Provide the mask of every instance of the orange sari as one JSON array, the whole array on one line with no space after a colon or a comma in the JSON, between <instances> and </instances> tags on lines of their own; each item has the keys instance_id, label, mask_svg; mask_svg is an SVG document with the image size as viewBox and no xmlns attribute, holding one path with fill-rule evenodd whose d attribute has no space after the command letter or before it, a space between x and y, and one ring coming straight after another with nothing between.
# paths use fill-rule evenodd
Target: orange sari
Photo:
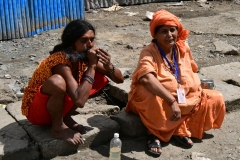
<instances>
[{"instance_id":1,"label":"orange sari","mask_svg":"<svg viewBox=\"0 0 240 160\"><path fill-rule=\"evenodd\" d=\"M167 143L173 135L181 136L194 137L202 140L203 132L213 128L220 128L225 115L225 106L222 94L215 90L203 90L200 85L200 80L197 74L198 67L194 61L188 45L183 45L186 47L181 49L181 53L178 48L177 56L180 74L181 86L185 91L186 99L186 104L179 104L182 115L178 121L171 121L170 119L172 112L168 103L161 98L153 94L138 82L140 78L148 73L153 73L162 85L175 97L177 97L176 92L178 85L177 81L173 75L169 71L159 52L155 43L151 43L141 52L138 65L132 76L131 90L128 97L129 100L126 108L126 112L132 112L139 115L143 123L148 129L153 134Z\"/></svg>"}]
</instances>

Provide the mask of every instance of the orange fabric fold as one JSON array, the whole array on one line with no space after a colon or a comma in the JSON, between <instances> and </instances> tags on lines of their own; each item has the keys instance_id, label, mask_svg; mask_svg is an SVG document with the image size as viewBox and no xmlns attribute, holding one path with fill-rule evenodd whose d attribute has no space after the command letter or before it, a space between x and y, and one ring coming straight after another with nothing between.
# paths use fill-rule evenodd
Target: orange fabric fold
<instances>
[{"instance_id":1,"label":"orange fabric fold","mask_svg":"<svg viewBox=\"0 0 240 160\"><path fill-rule=\"evenodd\" d=\"M155 30L156 27L163 25L172 26L176 26L178 30L178 37L176 43L179 49L181 54L184 54L186 52L185 49L185 44L184 42L187 38L189 34L189 31L185 29L184 28L182 24L176 16L169 12L165 10L160 10L156 12L155 12L151 21L150 22L150 32L153 38L154 38Z\"/></svg>"},{"instance_id":2,"label":"orange fabric fold","mask_svg":"<svg viewBox=\"0 0 240 160\"><path fill-rule=\"evenodd\" d=\"M142 50L137 67L132 76L132 83L128 98L128 103L126 108L126 112L132 112L139 115L143 123L149 130L152 133L164 141L168 142L173 135L193 137L201 139L204 131L206 131L212 128L219 128L223 121L225 113L225 107L223 97L220 92L213 90L202 90L200 84L200 80L197 74L198 67L194 61L188 45L185 45L185 54L177 54L181 83L181 88L184 88L187 104L179 104L183 118L177 121L169 121L172 113L170 106L161 98L153 94L137 81L143 76L148 73L153 73L159 81L173 96L177 98L176 91L178 84L174 76L169 71L159 52L155 43L152 43ZM179 53L179 49L176 51Z\"/></svg>"}]
</instances>

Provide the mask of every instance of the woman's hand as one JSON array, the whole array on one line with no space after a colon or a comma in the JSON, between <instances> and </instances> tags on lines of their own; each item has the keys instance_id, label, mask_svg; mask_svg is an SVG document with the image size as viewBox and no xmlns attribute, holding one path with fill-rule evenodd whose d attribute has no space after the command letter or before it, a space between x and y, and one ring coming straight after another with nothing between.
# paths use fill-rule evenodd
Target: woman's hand
<instances>
[{"instance_id":1,"label":"woman's hand","mask_svg":"<svg viewBox=\"0 0 240 160\"><path fill-rule=\"evenodd\" d=\"M111 62L111 57L107 52L102 49L98 49L100 50L97 50L97 55L99 59L99 60L103 65L103 66L107 72L111 72L113 70L113 66Z\"/></svg>"},{"instance_id":2,"label":"woman's hand","mask_svg":"<svg viewBox=\"0 0 240 160\"><path fill-rule=\"evenodd\" d=\"M93 48L92 46L92 48L88 50L87 55L87 56L89 60L89 65L93 65L98 63L98 60L97 51L100 49L94 46Z\"/></svg>"},{"instance_id":3,"label":"woman's hand","mask_svg":"<svg viewBox=\"0 0 240 160\"><path fill-rule=\"evenodd\" d=\"M176 121L180 119L181 117L181 111L179 107L177 102L176 101L170 106L172 110L172 115L170 119L172 121Z\"/></svg>"}]
</instances>

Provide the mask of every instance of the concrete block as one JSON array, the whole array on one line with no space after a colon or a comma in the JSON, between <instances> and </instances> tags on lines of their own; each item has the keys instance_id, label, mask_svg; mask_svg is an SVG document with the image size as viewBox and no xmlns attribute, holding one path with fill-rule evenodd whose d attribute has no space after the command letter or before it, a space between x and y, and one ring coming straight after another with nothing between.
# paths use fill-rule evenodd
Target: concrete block
<instances>
[{"instance_id":1,"label":"concrete block","mask_svg":"<svg viewBox=\"0 0 240 160\"><path fill-rule=\"evenodd\" d=\"M209 78L214 80L215 88L215 89L219 91L223 94L226 105L227 110L230 111L240 108L240 78L239 76L240 72L237 73L236 71L240 71L240 63L238 62L233 62L231 63L225 64L207 67L202 67L199 72L199 77L202 78Z\"/></svg>"},{"instance_id":2,"label":"concrete block","mask_svg":"<svg viewBox=\"0 0 240 160\"><path fill-rule=\"evenodd\" d=\"M240 53L239 49L238 49L231 45L226 42L222 41L218 41L220 40L213 42L216 48L216 52L218 52L222 54L229 55L238 55Z\"/></svg>"},{"instance_id":3,"label":"concrete block","mask_svg":"<svg viewBox=\"0 0 240 160\"><path fill-rule=\"evenodd\" d=\"M7 111L0 107L0 118L1 116L0 123L0 159L17 159L21 160L34 159L38 159L39 157L38 146L32 142L26 131L9 115Z\"/></svg>"},{"instance_id":4,"label":"concrete block","mask_svg":"<svg viewBox=\"0 0 240 160\"><path fill-rule=\"evenodd\" d=\"M34 141L39 145L42 156L45 159L49 159L55 157L59 155L68 155L74 153L76 153L78 149L80 149L91 146L96 146L100 144L108 141L112 138L114 133L119 131L119 125L108 117L104 115L100 114L96 114L80 115L80 114L73 116L73 119L80 124L84 125L87 128L88 132L83 135L86 140L84 145L78 146L71 145L64 141L56 138L52 137L51 132L51 126L40 126L32 125L25 117L21 115L21 109L20 111L21 101L8 105L7 108L9 111L19 122L25 129Z\"/></svg>"},{"instance_id":5,"label":"concrete block","mask_svg":"<svg viewBox=\"0 0 240 160\"><path fill-rule=\"evenodd\" d=\"M109 141L113 138L114 133L118 133L120 128L119 124L115 121L104 115L100 114L90 114L86 115L79 115L73 116L73 119L80 124L84 125L87 129L88 132L82 136L86 139L86 140L84 145L80 146L80 148L93 147Z\"/></svg>"},{"instance_id":6,"label":"concrete block","mask_svg":"<svg viewBox=\"0 0 240 160\"><path fill-rule=\"evenodd\" d=\"M120 84L117 84L113 82L110 83L109 90L109 95L110 95L119 100L126 103L128 102L128 94L130 90L131 81L130 79L126 79L125 78L124 83Z\"/></svg>"},{"instance_id":7,"label":"concrete block","mask_svg":"<svg viewBox=\"0 0 240 160\"><path fill-rule=\"evenodd\" d=\"M120 109L118 106L110 105L97 105L85 104L84 108L78 108L76 111L80 114L103 114L109 116L117 113L121 110Z\"/></svg>"},{"instance_id":8,"label":"concrete block","mask_svg":"<svg viewBox=\"0 0 240 160\"><path fill-rule=\"evenodd\" d=\"M139 116L132 113L129 113L125 112L125 108L124 108L119 112L121 113L111 116L111 119L115 120L120 126L120 133L126 136L134 137L139 136L143 136L147 134L147 129L142 122Z\"/></svg>"}]
</instances>

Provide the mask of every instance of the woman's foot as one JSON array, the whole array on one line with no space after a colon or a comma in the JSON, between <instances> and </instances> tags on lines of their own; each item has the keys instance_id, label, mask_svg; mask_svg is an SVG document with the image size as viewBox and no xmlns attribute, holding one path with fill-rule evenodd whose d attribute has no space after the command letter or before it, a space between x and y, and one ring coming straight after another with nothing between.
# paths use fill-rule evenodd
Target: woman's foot
<instances>
[{"instance_id":1,"label":"woman's foot","mask_svg":"<svg viewBox=\"0 0 240 160\"><path fill-rule=\"evenodd\" d=\"M84 144L84 139L80 133L72 130L73 129L68 128L64 123L61 127L57 128L52 128L52 135L56 138L61 139L71 144L76 145Z\"/></svg>"},{"instance_id":2,"label":"woman's foot","mask_svg":"<svg viewBox=\"0 0 240 160\"><path fill-rule=\"evenodd\" d=\"M148 139L147 144L148 152L153 155L156 156L160 156L162 152L161 144L160 141L155 135L151 134L149 136L148 134Z\"/></svg>"},{"instance_id":3,"label":"woman's foot","mask_svg":"<svg viewBox=\"0 0 240 160\"><path fill-rule=\"evenodd\" d=\"M189 137L183 136L184 137L178 136L173 136L177 141L186 147L191 148L193 146L193 142L192 141Z\"/></svg>"},{"instance_id":4,"label":"woman's foot","mask_svg":"<svg viewBox=\"0 0 240 160\"><path fill-rule=\"evenodd\" d=\"M86 132L86 130L84 126L79 124L73 120L71 116L66 116L63 118L63 122L70 128L75 131L80 132L78 133L85 134Z\"/></svg>"}]
</instances>

